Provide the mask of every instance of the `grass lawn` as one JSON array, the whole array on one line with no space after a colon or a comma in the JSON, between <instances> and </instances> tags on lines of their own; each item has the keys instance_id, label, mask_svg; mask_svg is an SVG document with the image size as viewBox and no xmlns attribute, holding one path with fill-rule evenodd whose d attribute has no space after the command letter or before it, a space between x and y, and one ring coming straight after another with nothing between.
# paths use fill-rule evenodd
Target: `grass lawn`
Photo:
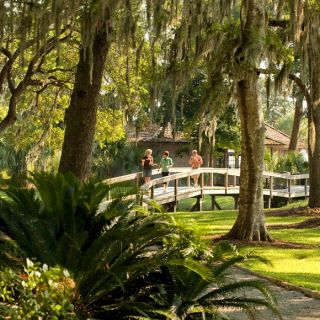
<instances>
[{"instance_id":1,"label":"grass lawn","mask_svg":"<svg viewBox=\"0 0 320 320\"><path fill-rule=\"evenodd\" d=\"M320 249L287 249L264 247L249 247L245 249L252 251L256 254L266 258L272 263L272 267L256 261L245 264L244 266L262 274L303 287L318 291L320 292Z\"/></svg>"},{"instance_id":2,"label":"grass lawn","mask_svg":"<svg viewBox=\"0 0 320 320\"><path fill-rule=\"evenodd\" d=\"M230 210L234 209L234 205L235 206L233 197L229 196L216 196L216 200L221 208L221 209L226 210ZM179 201L177 208L177 211L189 211L196 202L196 198L190 198ZM203 211L207 211L211 210L211 197L208 195L206 195L203 200Z\"/></svg>"},{"instance_id":3,"label":"grass lawn","mask_svg":"<svg viewBox=\"0 0 320 320\"><path fill-rule=\"evenodd\" d=\"M234 210L219 210L215 211L189 212L178 212L174 214L175 219L180 223L186 227L191 228L196 231L200 235L218 235L225 234L232 226L236 218L237 212ZM270 217L266 217L266 221L267 225L276 225L281 224L285 225L294 223L298 223L304 221L306 217L295 216L281 217L277 217L274 216ZM284 229L278 229L276 230L272 230L270 234L277 234ZM302 231L300 230L288 229L288 233L298 231ZM320 231L319 234L320 237ZM319 241L320 244L320 238Z\"/></svg>"},{"instance_id":4,"label":"grass lawn","mask_svg":"<svg viewBox=\"0 0 320 320\"><path fill-rule=\"evenodd\" d=\"M249 250L261 256L265 257L271 262L272 266L264 264L258 261L251 262L245 265L257 272L301 286L315 290L320 291L320 230L315 228L305 229L291 229L285 228L289 224L298 223L308 219L305 217L296 215L296 216L279 217L275 216L266 216L266 220L267 226L276 225L283 225L284 228L279 229L269 230L272 237L277 240L315 245L316 247L312 249L292 249L269 246L263 247L244 247L240 250ZM216 235L221 235L226 233L232 226L235 220L237 212L233 210L222 210L220 211L182 212L178 212L173 214L177 222L188 228L192 229L201 236ZM290 207L294 207L291 203ZM304 205L302 204L296 206Z\"/></svg>"}]
</instances>

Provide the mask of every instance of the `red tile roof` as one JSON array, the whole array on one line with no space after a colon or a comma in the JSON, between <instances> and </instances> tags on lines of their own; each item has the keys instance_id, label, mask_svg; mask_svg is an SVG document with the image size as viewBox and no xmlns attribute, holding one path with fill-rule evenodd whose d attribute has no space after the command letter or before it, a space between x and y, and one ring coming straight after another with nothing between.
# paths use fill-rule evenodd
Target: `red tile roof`
<instances>
[{"instance_id":1,"label":"red tile roof","mask_svg":"<svg viewBox=\"0 0 320 320\"><path fill-rule=\"evenodd\" d=\"M275 128L266 123L265 124L266 131L265 134L265 145L277 145L283 148L284 149L288 149L290 142L290 136ZM304 142L299 140L298 145L298 149L302 149L306 148L306 146Z\"/></svg>"},{"instance_id":2,"label":"red tile roof","mask_svg":"<svg viewBox=\"0 0 320 320\"><path fill-rule=\"evenodd\" d=\"M127 138L129 142L144 142L148 141L157 142L187 142L186 137L180 132L177 133L174 141L172 133L172 128L170 123L168 123L163 132L163 127L157 124L152 123L148 125L139 132L137 137L134 129L127 128ZM290 136L273 127L266 123L265 124L266 131L265 134L265 146L277 146L282 149L288 149L290 142ZM307 147L303 141L298 141L298 149L304 149Z\"/></svg>"}]
</instances>

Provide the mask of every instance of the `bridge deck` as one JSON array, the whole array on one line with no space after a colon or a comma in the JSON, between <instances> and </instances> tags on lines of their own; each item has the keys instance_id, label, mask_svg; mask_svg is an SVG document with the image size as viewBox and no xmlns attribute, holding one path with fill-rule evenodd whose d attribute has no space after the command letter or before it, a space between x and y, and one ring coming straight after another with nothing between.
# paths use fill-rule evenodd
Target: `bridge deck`
<instances>
[{"instance_id":1,"label":"bridge deck","mask_svg":"<svg viewBox=\"0 0 320 320\"><path fill-rule=\"evenodd\" d=\"M164 204L185 199L199 196L204 195L229 195L233 196L239 194L239 187L229 187L226 192L225 187L217 187L219 186L211 187L204 187L202 191L201 191L200 187L198 188L183 186L178 188L178 193L175 197L174 187L167 187L167 192L164 192L162 187L154 188L154 195L152 199L160 204ZM289 199L294 198L300 198L306 196L305 189L305 185L298 185L291 187L290 193L288 188L282 189L273 189L273 197L280 197ZM270 195L270 189L264 189L263 193L266 197ZM151 196L150 193L143 196L147 200L151 200Z\"/></svg>"},{"instance_id":2,"label":"bridge deck","mask_svg":"<svg viewBox=\"0 0 320 320\"><path fill-rule=\"evenodd\" d=\"M172 174L166 177L154 178L149 182L140 187L142 199L146 201L154 200L160 204L175 203L183 199L195 197L203 198L204 195L228 195L235 196L239 194L240 169L216 168L202 168L195 170L190 170L190 168L174 168ZM309 174L304 174L292 175L289 173L284 173L264 172L265 186L263 192L264 196L268 197L269 201L274 197L280 197L290 199L294 198L307 197L309 194L309 188L308 184ZM134 180L137 186L142 177L142 172L108 179L104 182L110 185L120 182ZM199 188L194 188L191 184L192 178L196 173L199 177ZM162 186L164 182L168 182L168 191L164 192ZM155 175L159 174L157 169L152 172Z\"/></svg>"}]
</instances>

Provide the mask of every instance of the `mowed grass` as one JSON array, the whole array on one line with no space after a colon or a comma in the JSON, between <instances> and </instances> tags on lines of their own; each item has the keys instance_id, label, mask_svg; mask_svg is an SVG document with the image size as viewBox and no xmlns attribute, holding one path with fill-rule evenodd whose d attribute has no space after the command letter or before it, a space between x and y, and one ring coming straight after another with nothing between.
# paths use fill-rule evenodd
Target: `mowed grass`
<instances>
[{"instance_id":1,"label":"mowed grass","mask_svg":"<svg viewBox=\"0 0 320 320\"><path fill-rule=\"evenodd\" d=\"M241 251L250 251L255 253L268 259L272 265L267 265L258 261L251 262L245 265L254 271L300 286L315 290L320 291L320 230L315 228L311 229L298 229L286 228L287 225L301 222L309 218L297 215L285 217L266 216L266 222L267 226L278 225L283 225L282 229L274 229L270 228L269 232L274 239L284 241L297 243L310 244L315 247L311 249L293 249L269 246L263 247L254 247L250 246L240 248ZM207 239L211 235L222 235L228 232L234 223L236 218L237 212L233 210L222 210L220 211L186 212L179 212L172 214L178 223L193 230L199 235Z\"/></svg>"},{"instance_id":2,"label":"mowed grass","mask_svg":"<svg viewBox=\"0 0 320 320\"><path fill-rule=\"evenodd\" d=\"M216 196L216 200L218 204L221 208L223 210L230 210L234 209L235 205L234 198L230 196ZM196 202L196 198L190 198L179 201L177 208L177 211L189 211L193 206ZM211 207L211 197L207 195L206 195L203 200L203 211L208 211L212 210Z\"/></svg>"},{"instance_id":3,"label":"mowed grass","mask_svg":"<svg viewBox=\"0 0 320 320\"><path fill-rule=\"evenodd\" d=\"M252 251L259 256L267 258L272 264L271 266L257 261L252 261L243 266L248 267L256 272L299 286L315 290L320 292L320 249L287 249L264 247L249 247L245 249Z\"/></svg>"},{"instance_id":4,"label":"mowed grass","mask_svg":"<svg viewBox=\"0 0 320 320\"><path fill-rule=\"evenodd\" d=\"M211 235L221 235L227 233L231 228L235 221L237 215L237 211L233 210L219 210L215 211L189 212L178 212L174 214L175 219L184 226L192 229L202 236ZM267 225L278 225L282 224L285 226L290 224L297 223L304 221L306 217L299 216L277 217L273 216L271 217L266 217L266 221ZM284 229L278 229L276 230L270 230L271 234L277 235ZM288 234L291 234L291 232L299 231L301 230L288 229ZM305 239L304 237L302 243ZM278 240L278 236L276 237ZM320 238L319 241L320 244Z\"/></svg>"}]
</instances>

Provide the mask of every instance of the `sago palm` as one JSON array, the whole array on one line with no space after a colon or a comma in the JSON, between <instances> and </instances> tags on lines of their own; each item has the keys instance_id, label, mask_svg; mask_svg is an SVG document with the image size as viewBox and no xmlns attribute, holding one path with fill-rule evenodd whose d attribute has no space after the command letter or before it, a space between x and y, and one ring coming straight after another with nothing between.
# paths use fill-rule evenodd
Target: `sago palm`
<instances>
[{"instance_id":1,"label":"sago palm","mask_svg":"<svg viewBox=\"0 0 320 320\"><path fill-rule=\"evenodd\" d=\"M33 176L34 189L9 188L2 197L0 205L0 224L8 236L15 241L24 256L52 265L61 265L69 270L76 283L74 302L79 317L101 319L132 319L136 318L157 319L196 319L201 315L206 315L206 320L217 315L218 306L236 306L250 310L252 306L263 305L273 308L274 302L262 285L252 283L220 284L221 274L237 259L222 261L219 255L215 254L209 264L199 260L198 252L202 250L193 241L193 236L174 224L170 218L160 212L151 214L144 208L137 206L133 200L126 201L120 196L130 194L130 188L118 189L118 198L110 204L104 203L110 188L100 183L89 182L82 183L72 176L39 174ZM242 288L246 289L256 287L264 294L264 299L254 300L233 294Z\"/></svg>"}]
</instances>

